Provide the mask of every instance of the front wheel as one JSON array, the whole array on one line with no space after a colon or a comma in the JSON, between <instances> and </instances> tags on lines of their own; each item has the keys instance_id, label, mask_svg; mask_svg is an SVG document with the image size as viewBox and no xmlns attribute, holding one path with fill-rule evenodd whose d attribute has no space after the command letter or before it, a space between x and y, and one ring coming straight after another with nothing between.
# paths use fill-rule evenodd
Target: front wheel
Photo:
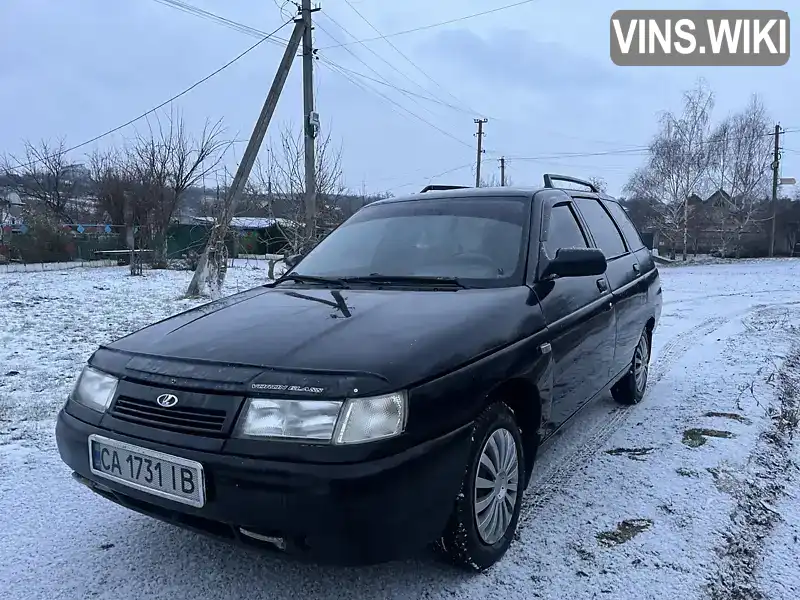
<instances>
[{"instance_id":1,"label":"front wheel","mask_svg":"<svg viewBox=\"0 0 800 600\"><path fill-rule=\"evenodd\" d=\"M650 337L648 332L645 328L636 347L629 371L612 389L612 395L618 402L626 404L638 404L644 396L647 385L649 370L650 348Z\"/></svg>"},{"instance_id":2,"label":"front wheel","mask_svg":"<svg viewBox=\"0 0 800 600\"><path fill-rule=\"evenodd\" d=\"M522 498L522 481L524 477L524 459L522 439L513 415L506 405L499 403L491 406L476 420L472 447L460 494L456 501L454 512L437 547L457 566L474 571L483 570L495 564L506 552L514 537L519 518Z\"/></svg>"}]
</instances>

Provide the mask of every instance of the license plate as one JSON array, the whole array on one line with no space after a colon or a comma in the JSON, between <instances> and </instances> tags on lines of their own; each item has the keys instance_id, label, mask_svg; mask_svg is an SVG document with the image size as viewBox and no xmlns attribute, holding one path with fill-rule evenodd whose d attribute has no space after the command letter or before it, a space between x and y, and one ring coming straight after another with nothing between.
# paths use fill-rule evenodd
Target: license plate
<instances>
[{"instance_id":1,"label":"license plate","mask_svg":"<svg viewBox=\"0 0 800 600\"><path fill-rule=\"evenodd\" d=\"M89 435L89 450L90 470L96 475L157 496L199 508L205 505L205 492L203 467L201 463L128 444L96 435Z\"/></svg>"}]
</instances>

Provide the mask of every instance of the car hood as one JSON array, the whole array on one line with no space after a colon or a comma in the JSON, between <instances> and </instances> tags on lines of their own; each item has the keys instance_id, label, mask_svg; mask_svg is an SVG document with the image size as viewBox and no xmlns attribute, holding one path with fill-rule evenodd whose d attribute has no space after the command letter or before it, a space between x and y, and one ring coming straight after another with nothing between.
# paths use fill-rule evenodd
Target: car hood
<instances>
[{"instance_id":1,"label":"car hood","mask_svg":"<svg viewBox=\"0 0 800 600\"><path fill-rule=\"evenodd\" d=\"M398 389L452 369L494 349L513 342L541 327L538 310L528 304L531 294L528 288L443 291L422 291L359 289L332 290L283 288L258 288L187 311L138 331L107 346L109 350L136 355L126 367L142 372L155 371L160 358L164 375L176 374L163 367L163 363L192 364L192 378L213 379L209 372L216 371L220 378L225 367L239 366L240 376L230 381L243 383L240 379L274 381L263 377L264 370L275 373L304 373L312 378L301 381L308 386L315 374L326 373L371 380L369 388ZM281 381L298 382L296 378Z\"/></svg>"}]
</instances>

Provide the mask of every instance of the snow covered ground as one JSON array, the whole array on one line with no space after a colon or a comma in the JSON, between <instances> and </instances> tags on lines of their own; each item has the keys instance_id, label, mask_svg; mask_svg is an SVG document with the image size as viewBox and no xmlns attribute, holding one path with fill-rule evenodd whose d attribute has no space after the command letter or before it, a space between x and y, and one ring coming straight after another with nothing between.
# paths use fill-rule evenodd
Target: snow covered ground
<instances>
[{"instance_id":1,"label":"snow covered ground","mask_svg":"<svg viewBox=\"0 0 800 600\"><path fill-rule=\"evenodd\" d=\"M790 439L793 405L800 387L800 260L774 260L662 268L665 305L655 340L649 392L642 404L631 408L617 406L609 397L597 400L542 450L526 498L518 539L500 565L481 575L464 575L422 554L417 560L359 569L324 568L229 546L123 510L74 483L58 457L53 438L54 418L84 361L97 345L199 302L181 299L191 273L147 272L144 278L127 277L125 267L0 275L0 598L14 600L93 598L120 600L158 599L397 598L699 599L703 598L788 600L800 597L800 445ZM264 282L264 265L251 260L228 271L227 294Z\"/></svg>"}]
</instances>

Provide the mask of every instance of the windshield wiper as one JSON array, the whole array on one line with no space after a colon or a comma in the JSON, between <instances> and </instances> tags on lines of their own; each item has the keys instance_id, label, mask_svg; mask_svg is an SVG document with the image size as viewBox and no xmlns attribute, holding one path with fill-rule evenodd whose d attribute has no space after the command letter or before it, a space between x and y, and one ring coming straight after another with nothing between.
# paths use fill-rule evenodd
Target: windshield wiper
<instances>
[{"instance_id":1,"label":"windshield wiper","mask_svg":"<svg viewBox=\"0 0 800 600\"><path fill-rule=\"evenodd\" d=\"M282 276L271 285L276 286L286 281L291 281L299 283L313 283L331 285L341 288L346 288L348 287L344 279L338 278L306 275L295 273L289 273Z\"/></svg>"},{"instance_id":2,"label":"windshield wiper","mask_svg":"<svg viewBox=\"0 0 800 600\"><path fill-rule=\"evenodd\" d=\"M400 284L405 284L431 286L466 288L458 279L453 277L433 276L395 275L384 275L377 273L373 273L368 276L352 277L343 277L342 281L348 283Z\"/></svg>"}]
</instances>

